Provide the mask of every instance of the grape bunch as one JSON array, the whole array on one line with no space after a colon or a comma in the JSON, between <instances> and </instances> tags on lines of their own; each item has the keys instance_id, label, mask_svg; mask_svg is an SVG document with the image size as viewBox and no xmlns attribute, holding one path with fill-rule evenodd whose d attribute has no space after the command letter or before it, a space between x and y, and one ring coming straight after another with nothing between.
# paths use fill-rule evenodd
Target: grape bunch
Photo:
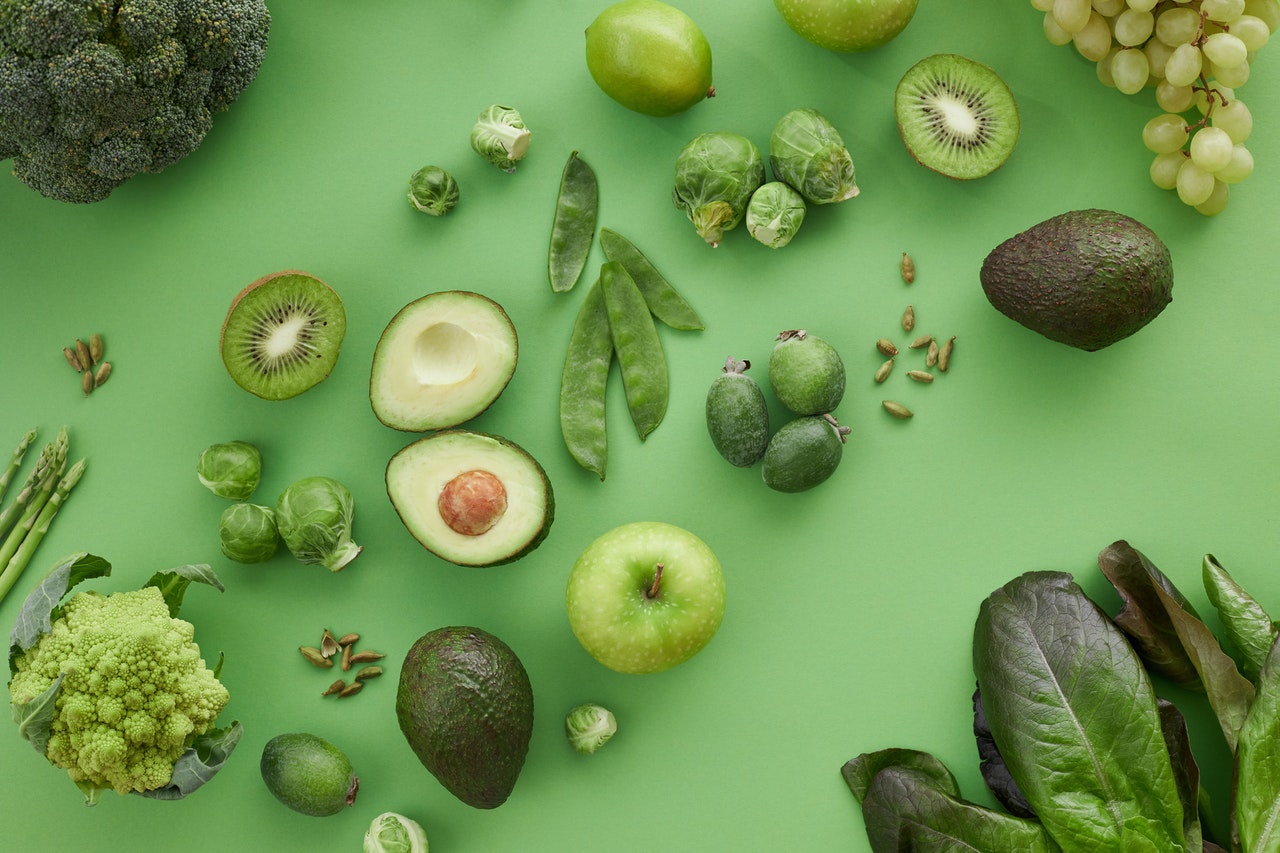
<instances>
[{"instance_id":1,"label":"grape bunch","mask_svg":"<svg viewBox=\"0 0 1280 853\"><path fill-rule=\"evenodd\" d=\"M1073 44L1080 54L1096 64L1099 81L1128 95L1153 87L1157 106L1164 111L1147 122L1142 133L1143 143L1155 155L1150 168L1150 179L1161 189L1175 190L1181 201L1205 215L1214 215L1226 208L1232 185L1245 179L1253 172L1253 156L1244 144L1252 129L1252 114L1234 92L1248 81L1252 60L1280 25L1280 0L1029 0L1034 8L1043 12L1046 38L1055 45Z\"/></svg>"}]
</instances>

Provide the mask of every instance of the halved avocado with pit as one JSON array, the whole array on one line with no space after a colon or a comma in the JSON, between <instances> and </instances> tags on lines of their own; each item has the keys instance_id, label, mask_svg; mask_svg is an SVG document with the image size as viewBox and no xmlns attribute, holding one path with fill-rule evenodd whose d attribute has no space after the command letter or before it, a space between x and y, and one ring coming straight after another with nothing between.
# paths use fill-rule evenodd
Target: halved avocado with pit
<instances>
[{"instance_id":1,"label":"halved avocado with pit","mask_svg":"<svg viewBox=\"0 0 1280 853\"><path fill-rule=\"evenodd\" d=\"M453 427L480 414L501 394L514 374L518 355L517 335L511 320L499 304L482 295L468 291L441 291L424 296L403 307L386 327L374 352L369 395L375 416L387 426L406 431L422 432Z\"/></svg>"},{"instance_id":2,"label":"halved avocado with pit","mask_svg":"<svg viewBox=\"0 0 1280 853\"><path fill-rule=\"evenodd\" d=\"M500 436L465 430L450 430L429 435L403 448L391 458L386 471L387 494L408 531L428 550L447 561L464 566L492 566L514 561L535 549L547 535L554 516L554 498L551 484L540 464L523 448Z\"/></svg>"}]
</instances>

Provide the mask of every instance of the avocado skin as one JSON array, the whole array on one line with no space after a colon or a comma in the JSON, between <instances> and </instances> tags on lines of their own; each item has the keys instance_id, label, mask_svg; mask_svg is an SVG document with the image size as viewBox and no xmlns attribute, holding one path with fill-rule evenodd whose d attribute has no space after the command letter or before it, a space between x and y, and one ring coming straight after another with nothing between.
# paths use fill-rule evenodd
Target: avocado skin
<instances>
[{"instance_id":1,"label":"avocado skin","mask_svg":"<svg viewBox=\"0 0 1280 853\"><path fill-rule=\"evenodd\" d=\"M415 754L440 783L461 801L478 809L492 809L502 804L511 794L527 755L533 727L533 693L526 670L513 650L497 637L478 628L453 626L437 629L422 636L410 649L402 666L395 708L401 730Z\"/></svg>"},{"instance_id":2,"label":"avocado skin","mask_svg":"<svg viewBox=\"0 0 1280 853\"><path fill-rule=\"evenodd\" d=\"M1092 209L1066 212L1038 224L998 245L985 259L979 276L988 300L1000 312L1024 326L1052 340L1088 351L1100 350L1137 332L1162 312L1172 299L1173 271L1169 250L1155 233L1135 219L1112 211Z\"/></svg>"}]
</instances>

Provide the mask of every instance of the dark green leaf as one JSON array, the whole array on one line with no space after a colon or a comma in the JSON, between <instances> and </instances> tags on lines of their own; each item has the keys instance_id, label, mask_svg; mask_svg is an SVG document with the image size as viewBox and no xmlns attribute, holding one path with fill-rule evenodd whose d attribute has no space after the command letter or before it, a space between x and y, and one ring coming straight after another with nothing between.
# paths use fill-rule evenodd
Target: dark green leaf
<instances>
[{"instance_id":1,"label":"dark green leaf","mask_svg":"<svg viewBox=\"0 0 1280 853\"><path fill-rule=\"evenodd\" d=\"M953 776L945 765L930 753L911 749L891 748L869 753L863 753L845 763L840 770L842 776L857 800L861 803L865 798L873 778L883 769L896 766L915 770L930 778L939 789L952 796L959 797L959 789Z\"/></svg>"},{"instance_id":2,"label":"dark green leaf","mask_svg":"<svg viewBox=\"0 0 1280 853\"><path fill-rule=\"evenodd\" d=\"M979 689L974 692L972 699L974 715L974 733L981 762L980 771L988 788L1006 810L1017 816L1032 819L1036 818L1035 812L1015 782L991 733Z\"/></svg>"},{"instance_id":3,"label":"dark green leaf","mask_svg":"<svg viewBox=\"0 0 1280 853\"><path fill-rule=\"evenodd\" d=\"M207 584L223 592L224 587L208 564L190 564L176 567L170 570L154 574L144 587L153 586L160 590L168 607L171 617L177 617L186 590L193 581Z\"/></svg>"},{"instance_id":4,"label":"dark green leaf","mask_svg":"<svg viewBox=\"0 0 1280 853\"><path fill-rule=\"evenodd\" d=\"M940 787L933 776L907 766L889 766L876 773L869 786L863 804L864 822L873 853L961 853L1057 853L1060 849L1041 824L982 807L959 798Z\"/></svg>"},{"instance_id":5,"label":"dark green leaf","mask_svg":"<svg viewBox=\"0 0 1280 853\"><path fill-rule=\"evenodd\" d=\"M1185 719L1179 709L1168 700L1158 699L1157 704L1162 731L1177 785L1178 793L1183 809L1183 830L1188 850L1196 850L1202 846L1202 831L1199 818L1200 782L1199 768L1192 754L1190 741Z\"/></svg>"},{"instance_id":6,"label":"dark green leaf","mask_svg":"<svg viewBox=\"0 0 1280 853\"><path fill-rule=\"evenodd\" d=\"M136 792L145 797L163 800L177 800L189 795L211 779L225 764L237 745L243 733L243 726L235 720L228 727L212 729L196 738L175 763L170 783L166 787Z\"/></svg>"},{"instance_id":7,"label":"dark green leaf","mask_svg":"<svg viewBox=\"0 0 1280 853\"><path fill-rule=\"evenodd\" d=\"M1099 566L1127 603L1115 621L1134 641L1139 653L1151 669L1173 677L1162 664L1172 656L1189 665L1196 678L1190 683L1179 681L1185 686L1198 687L1204 690L1230 747L1234 752L1238 733L1254 697L1254 686L1240 674L1233 659L1224 652L1218 640L1167 578L1140 553L1121 540L1099 555ZM1154 650L1138 641L1137 636L1151 638L1157 634L1160 638L1155 661L1146 655ZM1180 663L1175 668L1180 674L1185 664Z\"/></svg>"},{"instance_id":8,"label":"dark green leaf","mask_svg":"<svg viewBox=\"0 0 1280 853\"><path fill-rule=\"evenodd\" d=\"M45 755L50 733L51 725L56 715L56 700L65 674L59 674L50 686L38 696L25 703L10 703L14 721L18 726L19 734L30 742L34 749L41 755Z\"/></svg>"},{"instance_id":9,"label":"dark green leaf","mask_svg":"<svg viewBox=\"0 0 1280 853\"><path fill-rule=\"evenodd\" d=\"M1190 617L1199 620L1198 614L1174 584L1140 552L1121 539L1102 551L1098 558L1099 567L1121 596L1122 607L1113 620L1126 634L1149 669L1186 688L1202 689L1198 673L1179 637L1170 615L1163 606L1156 592L1163 589Z\"/></svg>"},{"instance_id":10,"label":"dark green leaf","mask_svg":"<svg viewBox=\"0 0 1280 853\"><path fill-rule=\"evenodd\" d=\"M10 635L9 664L12 673L16 655L34 646L44 634L49 632L53 621L60 611L60 602L70 589L86 579L108 576L111 571L111 565L101 558L81 551L65 558L57 564L28 596L23 604Z\"/></svg>"},{"instance_id":11,"label":"dark green leaf","mask_svg":"<svg viewBox=\"0 0 1280 853\"><path fill-rule=\"evenodd\" d=\"M1228 647L1232 652L1242 674L1250 680L1255 681L1277 636L1277 628L1262 606L1239 585L1210 553L1203 558L1202 578L1209 600L1216 610L1223 625Z\"/></svg>"},{"instance_id":12,"label":"dark green leaf","mask_svg":"<svg viewBox=\"0 0 1280 853\"><path fill-rule=\"evenodd\" d=\"M1280 643L1272 647L1259 675L1256 698L1240 731L1237 752L1236 794L1235 817L1243 847L1249 853L1273 853L1280 850Z\"/></svg>"},{"instance_id":13,"label":"dark green leaf","mask_svg":"<svg viewBox=\"0 0 1280 853\"><path fill-rule=\"evenodd\" d=\"M1138 657L1118 629L1066 574L1034 571L1016 578L982 602L974 634L974 666L991 731L1017 784L1051 836L1067 850L1114 851L1152 850L1167 853L1184 850L1182 806L1162 733L1152 684Z\"/></svg>"}]
</instances>

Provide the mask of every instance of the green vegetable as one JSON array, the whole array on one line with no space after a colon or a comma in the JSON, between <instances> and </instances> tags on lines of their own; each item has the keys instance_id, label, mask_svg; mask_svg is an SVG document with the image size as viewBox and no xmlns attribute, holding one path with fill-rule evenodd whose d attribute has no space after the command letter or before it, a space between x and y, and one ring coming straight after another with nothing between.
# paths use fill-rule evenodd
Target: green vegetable
<instances>
[{"instance_id":1,"label":"green vegetable","mask_svg":"<svg viewBox=\"0 0 1280 853\"><path fill-rule=\"evenodd\" d=\"M411 203L417 210L435 216L443 216L455 208L459 200L459 188L455 179L446 171L438 166L428 165L416 171L410 178L408 196Z\"/></svg>"},{"instance_id":2,"label":"green vegetable","mask_svg":"<svg viewBox=\"0 0 1280 853\"><path fill-rule=\"evenodd\" d=\"M601 282L610 331L618 361L629 411L640 439L644 440L663 419L668 404L669 386L667 363L651 314L638 288L619 262L610 261L601 266Z\"/></svg>"},{"instance_id":3,"label":"green vegetable","mask_svg":"<svg viewBox=\"0 0 1280 853\"><path fill-rule=\"evenodd\" d=\"M87 3L80 0L7 0L0 15L0 159L13 158L14 174L27 185L50 198L77 203L99 202L136 173L157 173L195 151L211 127L213 115L228 108L256 76L267 46L270 17L263 0L222 0L216 3L192 3L175 0L132 0L122 3Z\"/></svg>"},{"instance_id":4,"label":"green vegetable","mask_svg":"<svg viewBox=\"0 0 1280 853\"><path fill-rule=\"evenodd\" d=\"M806 491L824 482L835 472L842 458L843 448L850 430L848 426L840 426L831 415L798 417L783 425L770 439L762 459L762 478L766 486L777 491L791 493Z\"/></svg>"},{"instance_id":5,"label":"green vegetable","mask_svg":"<svg viewBox=\"0 0 1280 853\"><path fill-rule=\"evenodd\" d=\"M600 233L600 244L607 260L620 262L642 293L651 313L660 321L676 330L701 330L706 327L698 314L640 251L634 244L618 233L604 227Z\"/></svg>"},{"instance_id":6,"label":"green vegetable","mask_svg":"<svg viewBox=\"0 0 1280 853\"><path fill-rule=\"evenodd\" d=\"M842 400L846 385L846 373L842 360L834 347L824 340L801 329L781 331L777 336L775 345L770 354L768 369L769 382L779 401L794 413L805 415L819 415L833 412Z\"/></svg>"},{"instance_id":7,"label":"green vegetable","mask_svg":"<svg viewBox=\"0 0 1280 853\"><path fill-rule=\"evenodd\" d=\"M9 535L0 551L0 601L4 598L19 578L29 563L36 549L47 533L53 518L83 474L87 462L82 459L71 466L56 482L56 486L43 488L31 505L28 512ZM51 478L47 481L50 485L55 481Z\"/></svg>"},{"instance_id":8,"label":"green vegetable","mask_svg":"<svg viewBox=\"0 0 1280 853\"><path fill-rule=\"evenodd\" d=\"M770 439L768 410L764 395L758 384L744 372L750 367L750 362L729 357L720 376L715 379L708 391L705 403L705 414L708 431L714 445L722 457L737 467L751 467L764 456Z\"/></svg>"},{"instance_id":9,"label":"green vegetable","mask_svg":"<svg viewBox=\"0 0 1280 853\"><path fill-rule=\"evenodd\" d=\"M234 501L243 501L248 499L259 485L262 471L262 455L257 447L243 440L210 445L201 452L197 465L197 474L201 483L216 495Z\"/></svg>"},{"instance_id":10,"label":"green vegetable","mask_svg":"<svg viewBox=\"0 0 1280 853\"><path fill-rule=\"evenodd\" d=\"M330 816L354 805L359 790L359 781L347 756L335 745L311 733L297 732L278 735L266 742L260 760L260 773L268 790L283 804L294 811L311 816Z\"/></svg>"},{"instance_id":11,"label":"green vegetable","mask_svg":"<svg viewBox=\"0 0 1280 853\"><path fill-rule=\"evenodd\" d=\"M176 616L186 589L193 581L223 588L207 565L190 565L155 574L141 590L103 594L82 591L61 603L70 590L82 581L111 574L109 562L81 552L56 565L25 601L10 636L10 699L20 734L51 763L66 770L92 806L106 789L164 799L177 799L190 794L219 771L235 747L242 730L238 721L221 730L213 725L230 696L218 679L221 662L212 670L207 667L194 640L194 627Z\"/></svg>"},{"instance_id":12,"label":"green vegetable","mask_svg":"<svg viewBox=\"0 0 1280 853\"><path fill-rule=\"evenodd\" d=\"M1242 675L1255 682L1280 632L1260 604L1240 586L1212 555L1204 555L1202 567L1203 583L1211 603L1217 611L1230 647L1229 652L1236 662Z\"/></svg>"},{"instance_id":13,"label":"green vegetable","mask_svg":"<svg viewBox=\"0 0 1280 853\"><path fill-rule=\"evenodd\" d=\"M307 564L319 564L336 573L359 555L362 548L350 539L354 512L354 498L344 485L330 477L316 476L299 480L287 488L279 497L275 511L278 530L288 549L296 559Z\"/></svg>"},{"instance_id":14,"label":"green vegetable","mask_svg":"<svg viewBox=\"0 0 1280 853\"><path fill-rule=\"evenodd\" d=\"M516 170L518 162L526 156L531 135L518 111L513 108L495 104L483 110L471 131L470 140L472 148L484 159L511 174Z\"/></svg>"},{"instance_id":15,"label":"green vegetable","mask_svg":"<svg viewBox=\"0 0 1280 853\"><path fill-rule=\"evenodd\" d=\"M607 709L597 704L587 703L573 708L566 714L565 723L566 736L571 746L578 752L584 754L593 754L610 740L618 730L615 716Z\"/></svg>"},{"instance_id":16,"label":"green vegetable","mask_svg":"<svg viewBox=\"0 0 1280 853\"><path fill-rule=\"evenodd\" d=\"M403 815L393 812L385 812L374 818L365 834L363 842L363 853L428 853L429 847L425 832L419 823Z\"/></svg>"},{"instance_id":17,"label":"green vegetable","mask_svg":"<svg viewBox=\"0 0 1280 853\"><path fill-rule=\"evenodd\" d=\"M263 562L272 558L278 549L280 539L273 510L268 507L245 503L237 503L226 508L220 517L220 546L224 555L233 561L249 564Z\"/></svg>"},{"instance_id":18,"label":"green vegetable","mask_svg":"<svg viewBox=\"0 0 1280 853\"><path fill-rule=\"evenodd\" d=\"M12 454L9 462L4 471L0 473L0 500L4 497L13 479L17 475L29 446L34 442L37 435L37 430L33 429L23 435ZM1 528L0 533L4 533Z\"/></svg>"},{"instance_id":19,"label":"green vegetable","mask_svg":"<svg viewBox=\"0 0 1280 853\"><path fill-rule=\"evenodd\" d=\"M587 260L595 230L598 201L598 186L594 171L574 151L570 155L562 174L551 234L548 269L551 288L556 292L564 292L573 288L581 274Z\"/></svg>"},{"instance_id":20,"label":"green vegetable","mask_svg":"<svg viewBox=\"0 0 1280 853\"><path fill-rule=\"evenodd\" d=\"M9 532L25 514L32 501L39 493L44 482L50 477L59 476L64 465L68 446L68 439L64 428L57 436L54 441L46 444L43 448L22 487L13 500L0 511L0 537Z\"/></svg>"},{"instance_id":21,"label":"green vegetable","mask_svg":"<svg viewBox=\"0 0 1280 853\"><path fill-rule=\"evenodd\" d=\"M772 249L787 246L803 222L806 212L806 206L803 197L789 185L779 181L764 183L752 196L745 215L746 227L753 238Z\"/></svg>"},{"instance_id":22,"label":"green vegetable","mask_svg":"<svg viewBox=\"0 0 1280 853\"><path fill-rule=\"evenodd\" d=\"M790 185L806 200L815 204L837 203L857 196L859 192L855 179L854 163L839 133L825 116L813 109L803 108L786 113L776 124L770 140L770 163L775 178Z\"/></svg>"},{"instance_id":23,"label":"green vegetable","mask_svg":"<svg viewBox=\"0 0 1280 853\"><path fill-rule=\"evenodd\" d=\"M686 214L700 236L713 247L718 245L725 232L737 226L743 219L751 196L764 181L764 163L759 149L748 138L724 131L699 134L684 146L676 159L673 203Z\"/></svg>"},{"instance_id":24,"label":"green vegetable","mask_svg":"<svg viewBox=\"0 0 1280 853\"><path fill-rule=\"evenodd\" d=\"M560 393L560 421L563 440L572 457L582 467L597 474L602 482L605 477L607 454L607 440L605 410L607 383L613 356L613 342L601 283L598 279L589 289L577 316L570 338L562 374Z\"/></svg>"}]
</instances>

